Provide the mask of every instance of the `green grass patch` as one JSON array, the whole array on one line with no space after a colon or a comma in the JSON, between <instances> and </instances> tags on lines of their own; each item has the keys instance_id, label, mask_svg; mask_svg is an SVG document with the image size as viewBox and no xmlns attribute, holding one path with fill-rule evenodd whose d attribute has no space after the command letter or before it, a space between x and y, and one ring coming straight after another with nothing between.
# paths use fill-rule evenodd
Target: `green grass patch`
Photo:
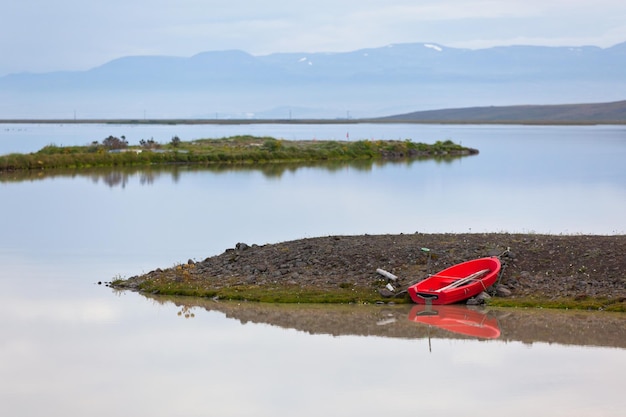
<instances>
[{"instance_id":1,"label":"green grass patch","mask_svg":"<svg viewBox=\"0 0 626 417\"><path fill-rule=\"evenodd\" d=\"M179 280L145 280L137 287L127 286L128 281L121 279L113 280L111 287L122 289L134 289L146 293L175 296L188 296L268 303L350 304L372 304L380 302L402 304L412 302L408 296L389 298L382 297L378 291L378 285L374 285L370 288L359 287L349 283L340 283L334 288L305 287L298 285L258 285L254 284L246 285L240 284L214 288L204 286L201 281L188 281L183 278ZM494 307L521 308L539 308L569 310L585 310L619 312L626 312L626 299L622 297L614 298L554 298L542 297L506 298L494 297L487 301L488 305Z\"/></svg>"},{"instance_id":2,"label":"green grass patch","mask_svg":"<svg viewBox=\"0 0 626 417\"><path fill-rule=\"evenodd\" d=\"M269 286L247 285L236 285L217 289L213 288L204 288L198 285L174 282L158 283L147 281L139 286L140 291L154 294L216 298L227 300L236 300L269 303L305 303L328 304L343 304L348 303L365 304L385 301L375 289L366 289L352 286L348 287L342 286L332 289L306 288L296 285L281 285ZM123 280L113 282L111 286L124 288Z\"/></svg>"}]
</instances>

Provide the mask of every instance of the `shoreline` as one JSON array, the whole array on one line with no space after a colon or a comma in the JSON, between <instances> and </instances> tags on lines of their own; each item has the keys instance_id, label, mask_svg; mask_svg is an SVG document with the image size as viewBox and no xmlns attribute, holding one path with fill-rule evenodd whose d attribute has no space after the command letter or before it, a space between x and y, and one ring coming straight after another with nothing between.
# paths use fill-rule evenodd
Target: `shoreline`
<instances>
[{"instance_id":1,"label":"shoreline","mask_svg":"<svg viewBox=\"0 0 626 417\"><path fill-rule=\"evenodd\" d=\"M375 118L343 119L284 119L280 118L272 119L201 119L181 118L145 119L101 118L79 119L36 119L0 119L0 124L110 124L133 125L241 125L264 124L359 124L405 124L428 125L497 125L572 126L615 125L626 125L626 121L622 120L606 121L581 120L573 121L554 121L528 120L524 121L514 120L488 121L462 120L422 120L400 119L390 120Z\"/></svg>"},{"instance_id":2,"label":"shoreline","mask_svg":"<svg viewBox=\"0 0 626 417\"><path fill-rule=\"evenodd\" d=\"M416 233L393 235L328 236L261 245L240 243L220 254L197 262L192 260L164 269L159 268L145 274L111 282L110 287L154 294L196 296L211 298L279 303L409 303L408 297L402 291L414 283L448 266L478 257L502 255L503 269L499 282L490 288L492 297L486 301L488 305L626 311L626 235L554 235L498 233L432 234ZM386 289L387 280L375 271L378 267L398 276L393 293Z\"/></svg>"}]
</instances>

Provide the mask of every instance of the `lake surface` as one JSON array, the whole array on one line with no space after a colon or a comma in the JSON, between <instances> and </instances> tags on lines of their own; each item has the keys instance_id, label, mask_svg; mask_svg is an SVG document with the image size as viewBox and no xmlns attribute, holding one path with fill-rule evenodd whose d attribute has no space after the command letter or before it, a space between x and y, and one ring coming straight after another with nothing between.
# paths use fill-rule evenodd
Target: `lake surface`
<instances>
[{"instance_id":1,"label":"lake surface","mask_svg":"<svg viewBox=\"0 0 626 417\"><path fill-rule=\"evenodd\" d=\"M437 323L417 321L411 306L343 306L294 312L227 303L217 305L150 298L136 294L114 292L99 283L218 254L240 242L261 244L334 234L375 234L427 232L506 232L626 234L626 126L553 127L541 126L335 125L147 126L101 125L0 125L0 154L35 151L48 144L74 145L124 134L131 144L145 138L167 143L175 134L184 140L240 134L267 135L289 139L410 139L427 143L449 139L480 150L480 154L447 162L421 161L391 163L264 167L260 169L209 169L183 168L110 170L0 176L0 284L0 413L4 415L179 416L396 415L472 413L494 415L622 416L626 401L622 393L626 362L626 318L602 313L576 313L562 322L549 314L536 319L515 311L493 311L478 319L470 312L437 313L457 320L454 329L485 326L494 319L499 333L496 338L472 337L438 327ZM567 323L545 331L544 323ZM558 335L558 328L566 328L568 337Z\"/></svg>"}]
</instances>

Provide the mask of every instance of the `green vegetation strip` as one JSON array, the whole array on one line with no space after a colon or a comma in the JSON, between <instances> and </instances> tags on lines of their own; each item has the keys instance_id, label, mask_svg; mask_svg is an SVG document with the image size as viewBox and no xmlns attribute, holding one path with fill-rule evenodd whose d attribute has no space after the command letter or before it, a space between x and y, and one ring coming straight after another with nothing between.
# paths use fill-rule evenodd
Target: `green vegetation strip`
<instances>
[{"instance_id":1,"label":"green vegetation strip","mask_svg":"<svg viewBox=\"0 0 626 417\"><path fill-rule=\"evenodd\" d=\"M146 293L174 296L188 296L220 299L224 300L275 303L354 304L366 304L385 303L408 304L412 302L407 294L392 298L382 297L375 286L368 288L344 284L340 284L335 288L304 287L299 285L247 285L241 284L216 288L211 288L198 281L192 282L178 282L171 280L147 280L135 287L128 286L126 280L120 279L111 283L112 287L119 289L131 289ZM487 301L488 305L498 307L560 309L626 312L626 300L622 298L597 298L589 297L584 299L562 298L536 297L514 298L493 297Z\"/></svg>"},{"instance_id":2,"label":"green vegetation strip","mask_svg":"<svg viewBox=\"0 0 626 417\"><path fill-rule=\"evenodd\" d=\"M197 282L191 283L166 281L162 282L148 280L131 289L147 293L174 296L187 296L211 298L226 300L236 300L269 303L287 303L345 304L349 303L364 304L390 301L381 296L375 288L369 289L354 286L341 285L334 289L324 289L313 287L308 288L297 285L246 285L242 284L215 288L209 288ZM112 288L126 289L125 280L117 280L111 283ZM400 298L397 303L409 302L409 299Z\"/></svg>"},{"instance_id":3,"label":"green vegetation strip","mask_svg":"<svg viewBox=\"0 0 626 417\"><path fill-rule=\"evenodd\" d=\"M439 141L434 144L415 143L410 140L399 141L379 140L341 141L289 141L270 137L238 136L219 139L202 139L184 142L175 136L168 144L160 144L150 140L142 140L138 146L129 146L124 137L119 138L110 136L101 142L95 141L85 146L64 146L48 145L37 152L26 154L12 154L0 156L0 172L24 170L40 170L49 169L160 165L165 164L195 164L202 165L225 164L255 164L275 162L304 162L319 161L427 157L444 159L479 153L477 150L463 147L449 140Z\"/></svg>"}]
</instances>

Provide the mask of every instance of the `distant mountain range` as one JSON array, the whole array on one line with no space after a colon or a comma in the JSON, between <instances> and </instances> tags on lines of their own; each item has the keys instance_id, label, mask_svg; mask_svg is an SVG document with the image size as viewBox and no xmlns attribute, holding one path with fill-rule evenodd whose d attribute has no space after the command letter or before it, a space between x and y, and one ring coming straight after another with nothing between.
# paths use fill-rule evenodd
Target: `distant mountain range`
<instances>
[{"instance_id":1,"label":"distant mountain range","mask_svg":"<svg viewBox=\"0 0 626 417\"><path fill-rule=\"evenodd\" d=\"M401 44L342 53L284 53L256 56L240 51L211 51L188 57L147 56L123 57L86 71L69 71L37 74L29 73L12 74L0 77L0 118L177 118L367 118L434 109L516 105L521 103L544 104L607 102L623 100L626 96L626 42L607 48L589 46L569 47L510 46L476 50L452 48L432 43Z\"/></svg>"},{"instance_id":2,"label":"distant mountain range","mask_svg":"<svg viewBox=\"0 0 626 417\"><path fill-rule=\"evenodd\" d=\"M433 110L416 112L380 118L380 121L390 122L429 123L536 123L564 123L571 124L604 123L626 124L626 100L617 102L557 105L523 105L494 107L496 106Z\"/></svg>"}]
</instances>

